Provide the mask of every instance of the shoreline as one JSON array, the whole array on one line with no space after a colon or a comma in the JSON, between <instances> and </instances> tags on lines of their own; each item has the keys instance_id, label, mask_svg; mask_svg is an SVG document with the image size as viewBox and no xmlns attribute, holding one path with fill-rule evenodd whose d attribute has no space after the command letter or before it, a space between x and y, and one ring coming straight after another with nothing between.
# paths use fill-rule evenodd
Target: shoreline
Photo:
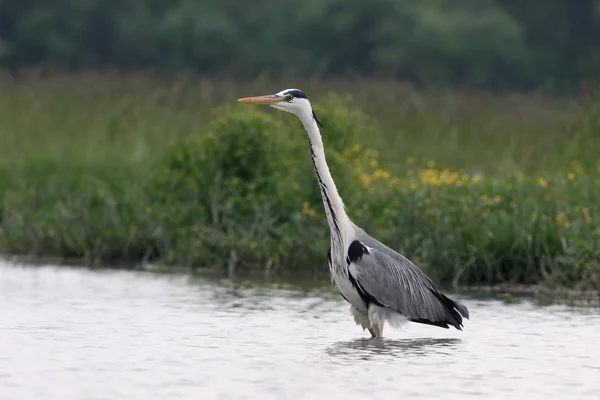
<instances>
[{"instance_id":1,"label":"shoreline","mask_svg":"<svg viewBox=\"0 0 600 400\"><path fill-rule=\"evenodd\" d=\"M38 267L63 267L80 268L92 270L114 270L146 272L160 274L177 274L208 277L219 279L248 280L261 282L278 281L290 284L290 279L300 279L304 282L316 282L329 283L329 272L324 268L322 274L307 274L292 272L271 275L249 271L231 276L222 268L201 267L197 268L172 265L158 265L150 263L118 263L112 264L96 262L90 263L85 258L78 258L0 254L0 261L8 265ZM455 288L445 285L437 286L442 290L463 294L475 298L492 296L496 297L519 298L528 298L556 300L571 300L581 302L596 302L600 308L600 289L581 290L567 287L550 287L540 283L528 285L503 283L495 285L476 285L460 286Z\"/></svg>"}]
</instances>

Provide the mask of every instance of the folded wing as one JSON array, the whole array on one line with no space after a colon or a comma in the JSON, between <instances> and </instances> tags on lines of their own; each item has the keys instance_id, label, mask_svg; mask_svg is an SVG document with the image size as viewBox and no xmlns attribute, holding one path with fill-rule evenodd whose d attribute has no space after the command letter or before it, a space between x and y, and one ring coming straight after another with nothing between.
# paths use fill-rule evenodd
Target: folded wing
<instances>
[{"instance_id":1,"label":"folded wing","mask_svg":"<svg viewBox=\"0 0 600 400\"><path fill-rule=\"evenodd\" d=\"M348 257L350 275L358 291L368 301L395 310L413 322L428 324L446 328L452 326L462 331L463 317L470 318L466 307L450 299L434 288L430 279L413 263L405 257L370 237L357 240L351 244Z\"/></svg>"}]
</instances>

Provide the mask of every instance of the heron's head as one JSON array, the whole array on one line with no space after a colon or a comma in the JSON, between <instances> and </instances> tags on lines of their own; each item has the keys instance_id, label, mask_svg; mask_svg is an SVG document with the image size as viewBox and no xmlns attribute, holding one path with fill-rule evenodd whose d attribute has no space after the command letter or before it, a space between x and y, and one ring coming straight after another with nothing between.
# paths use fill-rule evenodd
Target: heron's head
<instances>
[{"instance_id":1,"label":"heron's head","mask_svg":"<svg viewBox=\"0 0 600 400\"><path fill-rule=\"evenodd\" d=\"M312 108L305 94L301 90L295 89L286 89L275 94L262 96L250 97L238 99L238 102L244 103L268 105L274 108L295 114L299 116L312 113Z\"/></svg>"},{"instance_id":2,"label":"heron's head","mask_svg":"<svg viewBox=\"0 0 600 400\"><path fill-rule=\"evenodd\" d=\"M244 103L255 104L268 105L274 108L295 114L303 121L312 116L317 124L323 127L323 126L317 118L305 94L300 89L286 89L272 95L269 95L250 97L238 99L238 102Z\"/></svg>"}]
</instances>

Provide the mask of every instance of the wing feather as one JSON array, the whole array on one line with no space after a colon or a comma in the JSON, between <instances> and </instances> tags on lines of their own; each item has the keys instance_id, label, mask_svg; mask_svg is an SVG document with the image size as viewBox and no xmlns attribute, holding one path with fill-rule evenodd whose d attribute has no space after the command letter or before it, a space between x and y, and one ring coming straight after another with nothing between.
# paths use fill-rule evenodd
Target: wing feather
<instances>
[{"instance_id":1,"label":"wing feather","mask_svg":"<svg viewBox=\"0 0 600 400\"><path fill-rule=\"evenodd\" d=\"M451 325L460 330L462 326L463 316L469 319L468 310L464 306L450 299L435 289L431 280L413 263L405 257L384 245L361 230L358 241L365 246L365 252L359 257L353 257L349 266L349 270L352 276L369 297L373 297L379 303L400 313L412 321L439 326L446 328Z\"/></svg>"}]
</instances>

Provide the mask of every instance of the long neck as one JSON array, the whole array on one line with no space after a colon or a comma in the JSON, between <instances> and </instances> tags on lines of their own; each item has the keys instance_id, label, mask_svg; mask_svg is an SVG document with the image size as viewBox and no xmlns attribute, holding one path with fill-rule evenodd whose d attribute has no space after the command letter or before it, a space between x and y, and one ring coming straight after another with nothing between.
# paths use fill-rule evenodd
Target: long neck
<instances>
[{"instance_id":1,"label":"long neck","mask_svg":"<svg viewBox=\"0 0 600 400\"><path fill-rule=\"evenodd\" d=\"M326 161L323 143L317 124L311 112L301 115L300 118L305 128L310 148L310 152L321 194L331 233L332 248L343 249L343 243L348 240L353 231L351 222L345 211L345 209L342 199L339 195Z\"/></svg>"}]
</instances>

